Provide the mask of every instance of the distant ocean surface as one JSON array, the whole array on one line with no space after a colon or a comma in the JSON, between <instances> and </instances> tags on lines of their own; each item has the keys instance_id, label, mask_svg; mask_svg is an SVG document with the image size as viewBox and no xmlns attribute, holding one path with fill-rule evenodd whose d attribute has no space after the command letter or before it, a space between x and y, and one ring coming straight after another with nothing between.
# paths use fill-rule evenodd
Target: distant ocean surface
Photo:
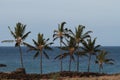
<instances>
[{"instance_id":1,"label":"distant ocean surface","mask_svg":"<svg viewBox=\"0 0 120 80\"><path fill-rule=\"evenodd\" d=\"M16 68L17 68L21 67L20 62L20 58L19 49L14 47L0 47L0 64L6 64L7 66L8 67L0 68L0 72L8 72L16 70ZM111 73L120 73L120 47L116 47L108 46L106 47L102 47L102 49L104 49L109 52L108 57L114 59L115 61L114 65L106 65L105 63L103 71L105 73L113 74ZM55 56L58 56L56 55L60 54L60 50L57 48L55 47L54 46L52 51L47 51L48 55L49 55L50 59L45 59L47 58L43 57L43 73L57 72L60 71L60 61L58 60L54 60ZM32 52L27 52L27 48L26 47L22 47L23 55L24 65L26 69L26 72L29 73L40 73L40 59L39 57L35 59L33 59L33 55L36 53ZM86 72L87 70L88 59L87 57L83 57L81 58L80 59L80 70L78 71L82 72ZM98 72L98 65L94 63L95 57L93 57L91 65L91 67L90 71L93 72ZM67 71L68 69L68 65L69 57L65 58L67 59L63 59L63 70ZM72 71L76 71L76 61L73 61L72 64Z\"/></svg>"}]
</instances>

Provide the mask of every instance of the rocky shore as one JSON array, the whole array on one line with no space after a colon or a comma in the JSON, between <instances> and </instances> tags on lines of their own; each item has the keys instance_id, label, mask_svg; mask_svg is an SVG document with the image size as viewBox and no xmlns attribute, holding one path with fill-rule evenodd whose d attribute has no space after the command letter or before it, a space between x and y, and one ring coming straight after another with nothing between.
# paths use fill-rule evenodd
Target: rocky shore
<instances>
[{"instance_id":1,"label":"rocky shore","mask_svg":"<svg viewBox=\"0 0 120 80\"><path fill-rule=\"evenodd\" d=\"M39 75L41 74L30 74L16 73L5 73L1 72L0 75L0 79L5 79L6 80L6 79L21 80L35 80L46 79L44 80L48 79L59 80L63 80L63 78L68 78L83 77L96 77L108 75L109 74L102 74L96 73L90 72L92 73L82 72L77 73L79 72L74 72L64 71L62 72L57 72L45 74Z\"/></svg>"}]
</instances>

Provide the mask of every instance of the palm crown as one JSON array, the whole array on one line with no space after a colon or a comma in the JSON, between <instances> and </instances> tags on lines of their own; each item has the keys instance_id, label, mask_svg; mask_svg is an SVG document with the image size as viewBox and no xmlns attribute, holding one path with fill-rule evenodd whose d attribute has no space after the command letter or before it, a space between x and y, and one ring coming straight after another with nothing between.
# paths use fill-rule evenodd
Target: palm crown
<instances>
[{"instance_id":1,"label":"palm crown","mask_svg":"<svg viewBox=\"0 0 120 80\"><path fill-rule=\"evenodd\" d=\"M64 38L68 37L68 34L66 33L66 29L64 29L64 24L65 26L66 22L62 22L61 24L58 24L58 30L54 30L53 39L54 37L53 41L59 38L60 38L61 43L65 43L61 40Z\"/></svg>"},{"instance_id":2,"label":"palm crown","mask_svg":"<svg viewBox=\"0 0 120 80\"><path fill-rule=\"evenodd\" d=\"M68 30L70 31L70 34L72 34L72 37L75 38L76 43L78 44L84 40L85 39L90 37L89 33L92 33L92 31L88 31L84 33L83 32L85 28L85 26L81 25L79 25L78 28L75 28L75 33L72 32L72 30Z\"/></svg>"},{"instance_id":3,"label":"palm crown","mask_svg":"<svg viewBox=\"0 0 120 80\"><path fill-rule=\"evenodd\" d=\"M101 46L99 45L95 45L96 39L95 37L93 41L92 41L91 37L90 39L86 39L88 40L83 42L84 47L82 48L87 54L88 52L89 57L88 62L88 73L90 69L90 63L91 65L90 60L91 62L91 57L92 55L96 55L96 53L100 51L99 47Z\"/></svg>"},{"instance_id":4,"label":"palm crown","mask_svg":"<svg viewBox=\"0 0 120 80\"><path fill-rule=\"evenodd\" d=\"M19 46L23 40L25 40L27 36L31 33L30 31L26 33L25 34L26 25L20 24L22 23L17 23L15 29L14 27L15 31L13 32L10 27L8 27L12 35L15 39L16 44L15 45L15 46ZM9 41L9 40L8 39L8 41ZM7 41L6 40L6 42L7 42Z\"/></svg>"},{"instance_id":5,"label":"palm crown","mask_svg":"<svg viewBox=\"0 0 120 80\"><path fill-rule=\"evenodd\" d=\"M40 34L39 32L37 39L37 41L33 39L33 42L35 46L33 46L29 44L24 42L23 44L27 46L28 48L29 46L29 51L33 51L32 50L36 51L35 56L34 54L34 58L38 57L39 53L40 55L40 63L41 75L42 73L42 55L43 53L48 60L49 58L49 57L46 52L45 49L47 49L51 50L52 49L48 46L54 44L52 42L48 43L49 39L50 38L46 39L43 38L43 34Z\"/></svg>"},{"instance_id":6,"label":"palm crown","mask_svg":"<svg viewBox=\"0 0 120 80\"><path fill-rule=\"evenodd\" d=\"M96 39L97 38L94 38L93 42L91 38L89 39L87 39L87 41L82 42L84 46L82 49L88 53L92 55L93 55L100 50L100 48L99 50L100 45L95 45Z\"/></svg>"},{"instance_id":7,"label":"palm crown","mask_svg":"<svg viewBox=\"0 0 120 80\"><path fill-rule=\"evenodd\" d=\"M102 68L103 70L103 66L104 62L106 64L114 64L113 60L114 61L115 60L107 58L108 52L107 52L103 50L102 49L96 57L96 62L99 66L99 71L100 73Z\"/></svg>"}]
</instances>

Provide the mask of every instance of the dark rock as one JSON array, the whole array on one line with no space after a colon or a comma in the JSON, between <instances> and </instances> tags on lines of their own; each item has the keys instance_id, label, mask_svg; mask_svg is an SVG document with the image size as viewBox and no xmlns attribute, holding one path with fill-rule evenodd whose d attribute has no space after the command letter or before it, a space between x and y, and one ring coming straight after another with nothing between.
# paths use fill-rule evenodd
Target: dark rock
<instances>
[{"instance_id":1,"label":"dark rock","mask_svg":"<svg viewBox=\"0 0 120 80\"><path fill-rule=\"evenodd\" d=\"M20 74L26 74L25 68L17 68L16 70L11 73Z\"/></svg>"},{"instance_id":2,"label":"dark rock","mask_svg":"<svg viewBox=\"0 0 120 80\"><path fill-rule=\"evenodd\" d=\"M6 67L8 66L4 64L0 64L0 67Z\"/></svg>"}]
</instances>

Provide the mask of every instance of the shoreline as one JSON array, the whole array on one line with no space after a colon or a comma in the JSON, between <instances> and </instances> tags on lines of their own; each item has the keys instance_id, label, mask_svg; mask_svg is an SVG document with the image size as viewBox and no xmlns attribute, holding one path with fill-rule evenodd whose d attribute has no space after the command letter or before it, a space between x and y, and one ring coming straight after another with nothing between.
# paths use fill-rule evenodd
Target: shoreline
<instances>
[{"instance_id":1,"label":"shoreline","mask_svg":"<svg viewBox=\"0 0 120 80\"><path fill-rule=\"evenodd\" d=\"M16 73L11 73L13 72L9 73L1 72L0 75L0 79L3 80L1 79L6 80L11 80L9 79L18 80L43 80L41 79L46 80L69 80L67 79L72 80L116 80L120 79L120 74L119 73L113 74L107 74L101 73L97 73L89 72L91 73L83 72L74 72L64 71L62 72L56 72L45 74L39 75L41 74L30 74Z\"/></svg>"}]
</instances>

